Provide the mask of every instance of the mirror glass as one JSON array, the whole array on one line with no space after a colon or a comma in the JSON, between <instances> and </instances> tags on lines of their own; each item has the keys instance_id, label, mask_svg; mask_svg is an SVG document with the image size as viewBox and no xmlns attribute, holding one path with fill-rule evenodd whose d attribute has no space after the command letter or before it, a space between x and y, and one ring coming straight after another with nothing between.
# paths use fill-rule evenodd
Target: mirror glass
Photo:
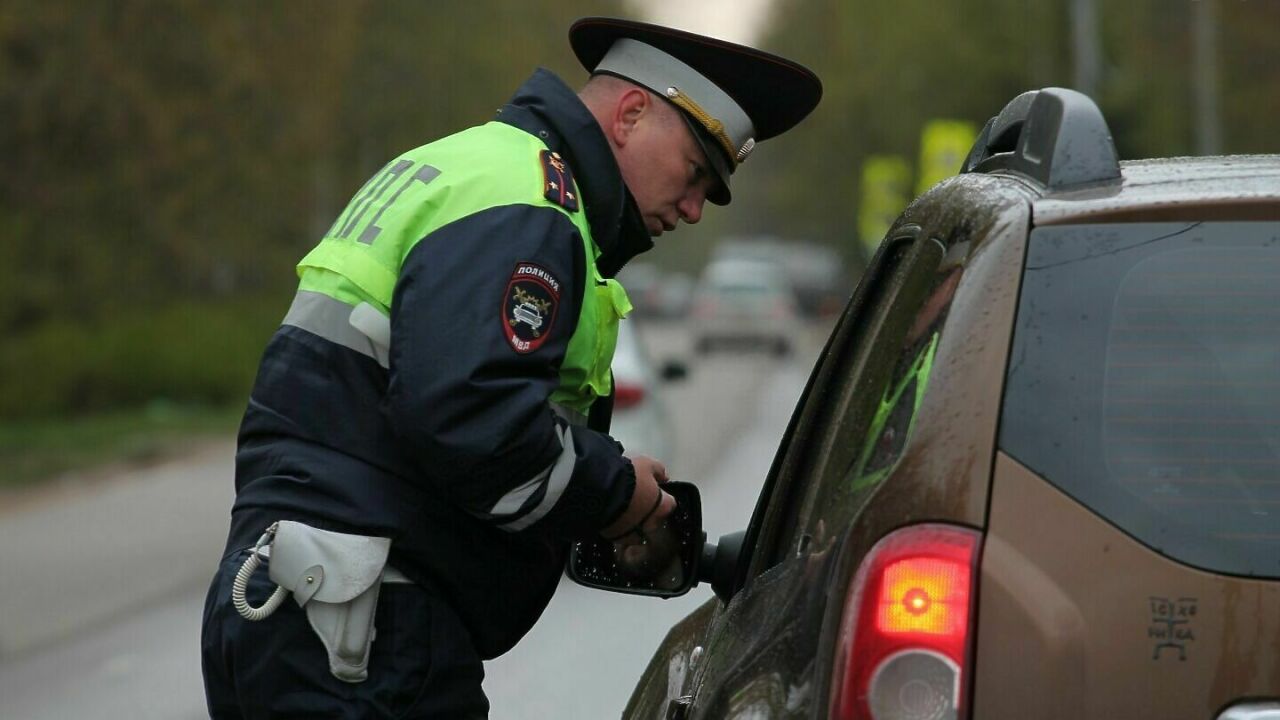
<instances>
[{"instance_id":1,"label":"mirror glass","mask_svg":"<svg viewBox=\"0 0 1280 720\"><path fill-rule=\"evenodd\" d=\"M643 537L629 538L627 543L610 541L600 538L573 544L568 565L569 577L584 586L632 594L672 597L683 595L696 584L698 563L705 540L702 525L700 497L696 487L689 483L672 481L662 485L663 489L676 499L676 507L663 526Z\"/></svg>"}]
</instances>

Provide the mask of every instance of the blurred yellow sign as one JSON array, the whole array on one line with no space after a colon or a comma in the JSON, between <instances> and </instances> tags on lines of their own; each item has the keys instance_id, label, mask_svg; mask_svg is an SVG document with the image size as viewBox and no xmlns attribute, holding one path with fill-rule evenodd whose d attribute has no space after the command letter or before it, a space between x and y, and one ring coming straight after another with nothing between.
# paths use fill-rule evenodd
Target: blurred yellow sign
<instances>
[{"instance_id":1,"label":"blurred yellow sign","mask_svg":"<svg viewBox=\"0 0 1280 720\"><path fill-rule=\"evenodd\" d=\"M897 217L909 201L911 170L907 159L899 156L885 155L872 155L866 159L862 171L858 226L860 239L870 253L874 251Z\"/></svg>"},{"instance_id":2,"label":"blurred yellow sign","mask_svg":"<svg viewBox=\"0 0 1280 720\"><path fill-rule=\"evenodd\" d=\"M926 124L922 132L920 162L916 193L922 194L939 182L958 173L964 160L977 136L978 131L975 125L967 121L949 120L932 120Z\"/></svg>"}]
</instances>

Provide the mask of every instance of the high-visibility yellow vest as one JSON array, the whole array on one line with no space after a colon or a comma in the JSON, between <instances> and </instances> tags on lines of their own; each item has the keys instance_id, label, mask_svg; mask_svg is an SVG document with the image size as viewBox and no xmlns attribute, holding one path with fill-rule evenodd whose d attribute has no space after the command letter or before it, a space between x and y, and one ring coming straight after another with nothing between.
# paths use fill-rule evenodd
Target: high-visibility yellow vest
<instances>
[{"instance_id":1,"label":"high-visibility yellow vest","mask_svg":"<svg viewBox=\"0 0 1280 720\"><path fill-rule=\"evenodd\" d=\"M300 291L318 292L351 306L368 303L388 318L396 283L405 258L422 238L450 223L491 208L519 204L552 208L572 220L582 239L587 267L580 313L559 372L559 386L549 400L585 415L596 398L612 393L611 361L615 349L619 320L631 311L631 304L620 283L600 276L596 263L599 253L584 212L571 210L546 198L539 154L548 149L540 139L505 123L489 122L409 151L389 163L358 192L318 245L299 262Z\"/></svg>"}]
</instances>

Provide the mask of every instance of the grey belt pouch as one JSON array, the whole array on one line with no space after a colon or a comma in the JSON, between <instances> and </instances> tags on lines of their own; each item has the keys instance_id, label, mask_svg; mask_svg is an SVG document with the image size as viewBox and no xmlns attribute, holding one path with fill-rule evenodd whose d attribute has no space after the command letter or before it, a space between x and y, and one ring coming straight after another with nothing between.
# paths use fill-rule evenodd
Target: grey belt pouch
<instances>
[{"instance_id":1,"label":"grey belt pouch","mask_svg":"<svg viewBox=\"0 0 1280 720\"><path fill-rule=\"evenodd\" d=\"M384 577L385 570L400 575L385 567L391 542L389 538L363 536L320 530L294 521L280 521L269 529L242 569L233 592L233 602L247 619L258 620L268 616L278 606L286 591L291 592L298 605L305 610L309 623L327 650L331 673L340 680L354 683L367 680L369 652L375 635L374 618L380 586L384 581L405 582L401 577ZM270 556L268 577L280 587L263 608L252 608L245 603L243 586L256 567L260 556Z\"/></svg>"}]
</instances>

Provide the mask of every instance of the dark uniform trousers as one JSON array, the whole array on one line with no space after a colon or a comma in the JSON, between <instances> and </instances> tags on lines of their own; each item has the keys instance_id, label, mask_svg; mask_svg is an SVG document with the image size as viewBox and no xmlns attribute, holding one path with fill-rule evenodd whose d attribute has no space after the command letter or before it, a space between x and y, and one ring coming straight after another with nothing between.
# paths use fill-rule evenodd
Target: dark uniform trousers
<instances>
[{"instance_id":1,"label":"dark uniform trousers","mask_svg":"<svg viewBox=\"0 0 1280 720\"><path fill-rule=\"evenodd\" d=\"M307 622L306 613L289 597L272 616L257 622L247 621L236 612L230 597L233 579L248 553L240 550L224 558L206 598L202 638L202 659L208 708L212 720L272 718L278 720L297 718L407 718L468 720L488 718L488 703L481 688L483 666L464 627L452 609L430 589L411 584L385 584L381 587L375 618L376 635L371 650L367 680L360 683L344 683L330 673L326 650ZM261 606L274 588L264 567L260 567L249 583L247 597L252 605Z\"/></svg>"}]
</instances>

